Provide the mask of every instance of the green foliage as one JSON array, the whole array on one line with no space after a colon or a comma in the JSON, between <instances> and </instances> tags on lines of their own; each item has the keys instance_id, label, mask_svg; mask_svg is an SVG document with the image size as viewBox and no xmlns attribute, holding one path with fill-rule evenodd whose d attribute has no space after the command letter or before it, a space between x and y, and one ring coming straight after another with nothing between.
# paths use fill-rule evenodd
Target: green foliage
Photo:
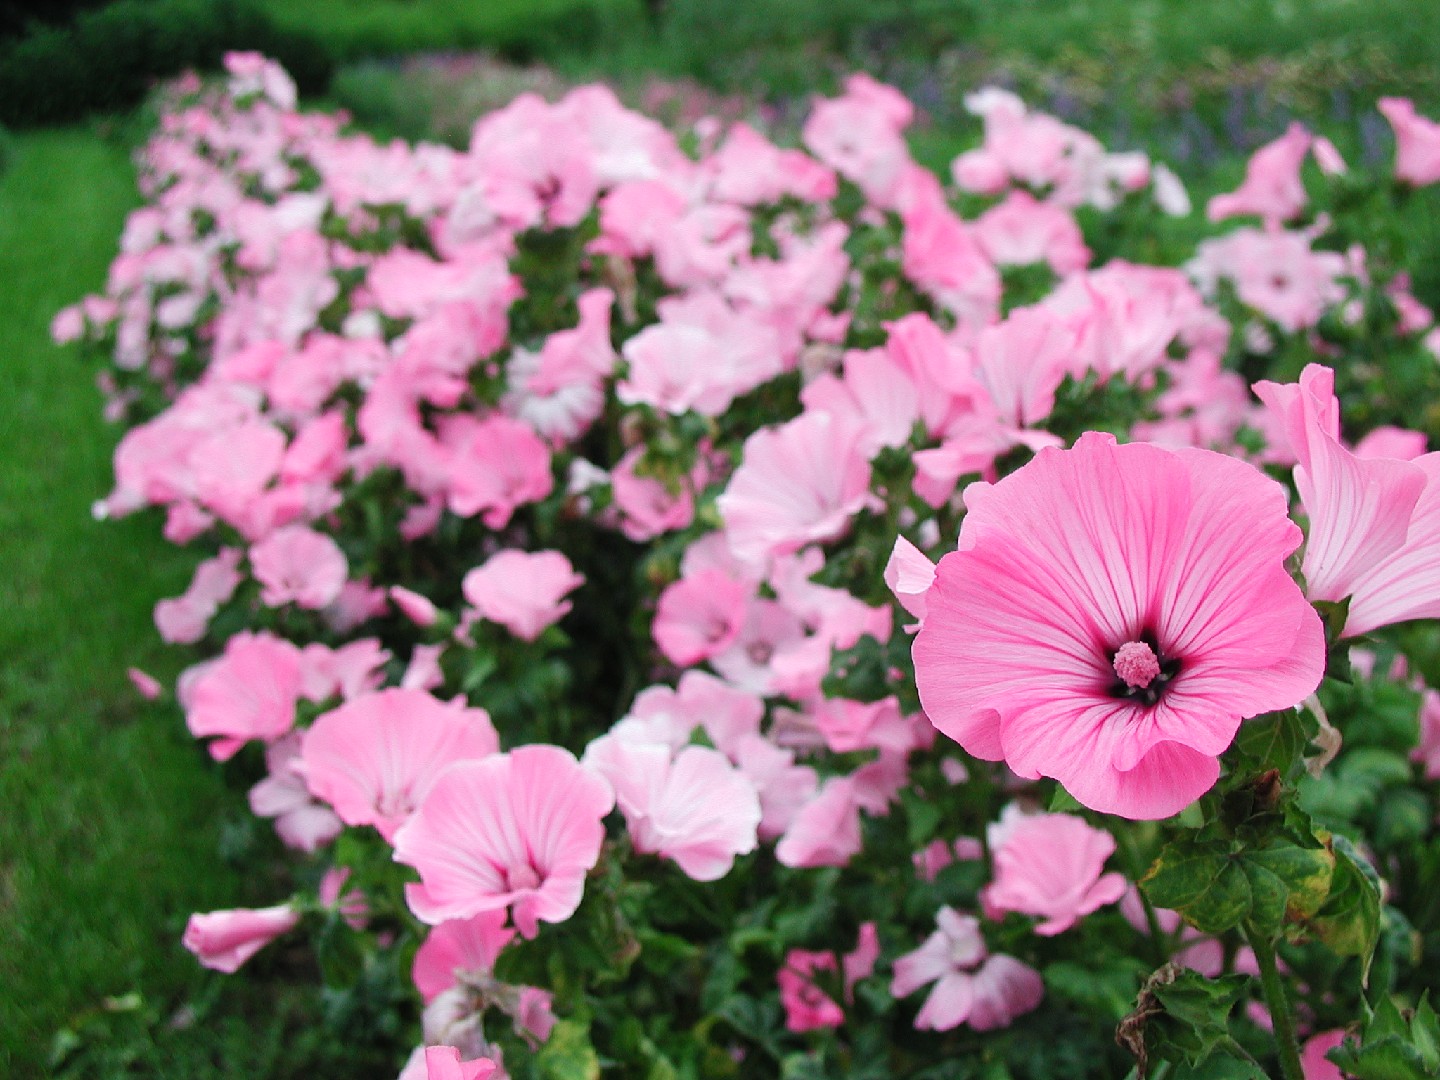
<instances>
[{"instance_id":1,"label":"green foliage","mask_svg":"<svg viewBox=\"0 0 1440 1080\"><path fill-rule=\"evenodd\" d=\"M1354 1080L1420 1080L1440 1074L1440 1020L1430 1004L1428 994L1423 994L1417 1007L1406 1016L1388 996L1380 1001L1366 1025L1358 1045L1348 1040L1326 1056Z\"/></svg>"},{"instance_id":2,"label":"green foliage","mask_svg":"<svg viewBox=\"0 0 1440 1080\"><path fill-rule=\"evenodd\" d=\"M0 121L20 128L75 121L91 113L119 111L136 105L157 81L191 68L217 70L224 52L234 49L262 51L283 64L304 92L318 92L328 84L334 66L323 40L300 27L281 30L252 0L121 0L98 10L83 13L70 26L38 28L25 37L0 46Z\"/></svg>"}]
</instances>

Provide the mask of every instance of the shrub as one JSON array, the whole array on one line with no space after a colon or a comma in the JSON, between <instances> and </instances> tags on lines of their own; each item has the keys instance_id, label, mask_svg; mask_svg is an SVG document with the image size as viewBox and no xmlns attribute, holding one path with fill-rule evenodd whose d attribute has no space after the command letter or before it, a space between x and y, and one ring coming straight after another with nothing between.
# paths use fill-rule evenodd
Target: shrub
<instances>
[{"instance_id":1,"label":"shrub","mask_svg":"<svg viewBox=\"0 0 1440 1080\"><path fill-rule=\"evenodd\" d=\"M1196 213L1174 175L990 87L968 98L985 131L943 183L910 159L907 99L861 74L814 108L796 151L744 126L701 125L692 147L595 86L550 103L530 94L479 120L466 150L378 143L301 112L285 73L254 54L229 57L229 90L181 102L154 142L108 292L60 313L54 330L105 358L111 415L130 420L99 517L161 508L166 537L210 550L185 593L156 606L160 634L205 650L175 688L191 733L252 779L251 805L297 853L296 889L269 907L195 915L184 942L206 966L233 972L279 936L313 932L331 1011L416 1047L405 1075L541 1076L825 1077L1106 1077L1165 1060L1172 1075L1303 1077L1298 1038L1358 1076L1433 1074L1440 1024L1425 995L1439 941L1434 824L1440 801L1440 456L1423 452L1440 426L1440 330L1409 275L1422 256L1397 224L1398 202L1433 199L1440 181L1440 128L1402 101L1382 102L1398 138L1397 166L1379 179L1348 172L1333 146L1298 125L1253 156L1241 185Z\"/></svg>"},{"instance_id":2,"label":"shrub","mask_svg":"<svg viewBox=\"0 0 1440 1080\"><path fill-rule=\"evenodd\" d=\"M226 50L255 48L281 58L306 92L321 92L328 84L334 64L321 39L299 30L281 31L252 0L120 0L101 9L81 13L69 26L37 27L27 36L0 45L0 122L22 127L72 122L94 112L114 112L132 107L159 81L189 68L216 70Z\"/></svg>"}]
</instances>

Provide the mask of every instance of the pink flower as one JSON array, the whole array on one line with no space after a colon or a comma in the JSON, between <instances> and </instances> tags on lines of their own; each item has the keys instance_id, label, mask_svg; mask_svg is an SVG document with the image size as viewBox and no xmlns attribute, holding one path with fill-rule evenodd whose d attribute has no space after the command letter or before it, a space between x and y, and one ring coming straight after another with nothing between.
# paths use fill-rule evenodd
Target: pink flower
<instances>
[{"instance_id":1,"label":"pink flower","mask_svg":"<svg viewBox=\"0 0 1440 1080\"><path fill-rule=\"evenodd\" d=\"M940 560L914 651L919 696L930 720L974 756L1007 762L1021 777L1052 776L1091 809L1142 819L1169 817L1211 787L1219 775L1219 760L1243 718L1294 706L1316 688L1323 673L1325 653L1321 622L1285 570L1284 559L1300 544L1300 532L1288 519L1285 491L1246 463L1208 451L1116 444L1112 436L1087 432L1070 451L1047 449L1000 483L968 487L958 550Z\"/></svg>"},{"instance_id":2,"label":"pink flower","mask_svg":"<svg viewBox=\"0 0 1440 1080\"><path fill-rule=\"evenodd\" d=\"M1377 106L1390 122L1395 132L1397 148L1395 167L1396 178L1414 185L1426 185L1440 181L1440 124L1418 114L1409 98L1381 98Z\"/></svg>"},{"instance_id":3,"label":"pink flower","mask_svg":"<svg viewBox=\"0 0 1440 1080\"><path fill-rule=\"evenodd\" d=\"M420 690L388 689L354 699L318 717L303 738L303 771L311 793L330 804L348 825L374 825L387 841L423 801L441 771L455 762L483 758L499 751L499 739L484 709L468 709L458 703L446 705Z\"/></svg>"},{"instance_id":4,"label":"pink flower","mask_svg":"<svg viewBox=\"0 0 1440 1080\"><path fill-rule=\"evenodd\" d=\"M565 615L572 605L562 597L584 583L584 576L574 571L568 559L558 551L527 552L515 549L504 549L465 575L461 585L464 595L484 619L501 624L525 641L533 641L547 628Z\"/></svg>"},{"instance_id":5,"label":"pink flower","mask_svg":"<svg viewBox=\"0 0 1440 1080\"><path fill-rule=\"evenodd\" d=\"M1440 780L1440 693L1432 689L1426 689L1422 696L1419 718L1420 735L1418 744L1412 753L1412 759L1422 764L1426 778L1432 780Z\"/></svg>"},{"instance_id":6,"label":"pink flower","mask_svg":"<svg viewBox=\"0 0 1440 1080\"><path fill-rule=\"evenodd\" d=\"M569 918L580 904L586 873L597 863L604 834L603 819L614 806L614 792L603 778L581 766L569 752L554 746L536 745L453 765L440 776L417 811L394 835L395 858L418 869L422 883L407 887L407 898L414 914L429 924L471 917L485 911L511 907L516 928L528 939L536 934L539 920L556 923Z\"/></svg>"},{"instance_id":7,"label":"pink flower","mask_svg":"<svg viewBox=\"0 0 1440 1080\"><path fill-rule=\"evenodd\" d=\"M862 73L847 78L844 97L819 101L806 121L802 134L806 146L823 162L857 184L870 200L881 206L891 206L904 168L910 161L909 151L902 133L913 117L913 106L902 94Z\"/></svg>"},{"instance_id":8,"label":"pink flower","mask_svg":"<svg viewBox=\"0 0 1440 1080\"><path fill-rule=\"evenodd\" d=\"M264 909L238 909L194 914L189 918L182 940L184 947L195 955L203 966L226 973L233 973L265 945L298 925L301 917L288 903Z\"/></svg>"},{"instance_id":9,"label":"pink flower","mask_svg":"<svg viewBox=\"0 0 1440 1080\"><path fill-rule=\"evenodd\" d=\"M925 613L925 595L933 583L935 575L935 564L903 536L898 536L884 571L884 581L902 607L916 619L923 620Z\"/></svg>"},{"instance_id":10,"label":"pink flower","mask_svg":"<svg viewBox=\"0 0 1440 1080\"><path fill-rule=\"evenodd\" d=\"M729 872L736 856L755 850L761 807L754 785L718 751L699 746L686 746L674 755L665 744L633 742L610 733L589 743L582 762L610 782L637 852L651 853L672 859L691 878L701 881L715 881Z\"/></svg>"},{"instance_id":11,"label":"pink flower","mask_svg":"<svg viewBox=\"0 0 1440 1080\"><path fill-rule=\"evenodd\" d=\"M1013 805L1006 808L999 822L990 825L988 836L994 864L995 880L982 891L982 903L988 917L999 918L1011 911L1044 917L1035 932L1043 936L1053 936L1073 926L1081 917L1121 898L1126 888L1126 879L1119 873L1102 873L1104 863L1116 846L1110 833L1090 827L1082 818L1067 814L1025 814Z\"/></svg>"},{"instance_id":12,"label":"pink flower","mask_svg":"<svg viewBox=\"0 0 1440 1080\"><path fill-rule=\"evenodd\" d=\"M855 781L849 777L832 777L794 816L775 849L776 857L781 864L792 867L844 866L862 847L860 810Z\"/></svg>"},{"instance_id":13,"label":"pink flower","mask_svg":"<svg viewBox=\"0 0 1440 1080\"><path fill-rule=\"evenodd\" d=\"M326 607L338 597L348 575L348 563L342 551L333 539L302 525L291 525L277 530L250 549L250 561L256 577L262 586L261 599L267 606L278 607L288 603L314 610Z\"/></svg>"},{"instance_id":14,"label":"pink flower","mask_svg":"<svg viewBox=\"0 0 1440 1080\"><path fill-rule=\"evenodd\" d=\"M1038 972L1010 956L999 954L988 957L976 918L943 906L937 914L937 930L917 949L895 960L891 991L896 998L905 997L931 982L935 984L916 1018L916 1029L946 1031L965 1023L981 1032L1008 1026L1016 1016L1034 1009L1043 997L1043 983Z\"/></svg>"},{"instance_id":15,"label":"pink flower","mask_svg":"<svg viewBox=\"0 0 1440 1080\"><path fill-rule=\"evenodd\" d=\"M1307 198L1300 174L1300 168L1312 145L1312 135L1299 122L1291 124L1284 135L1257 150L1248 163L1244 182L1236 191L1213 197L1207 207L1207 215L1212 222L1241 215L1258 215L1267 222L1279 223L1296 217L1303 211Z\"/></svg>"},{"instance_id":16,"label":"pink flower","mask_svg":"<svg viewBox=\"0 0 1440 1080\"><path fill-rule=\"evenodd\" d=\"M728 648L738 637L745 620L752 588L718 570L708 570L690 577L684 577L668 586L660 595L652 631L656 643L666 658L677 665L690 666L701 662Z\"/></svg>"},{"instance_id":17,"label":"pink flower","mask_svg":"<svg viewBox=\"0 0 1440 1080\"><path fill-rule=\"evenodd\" d=\"M243 578L238 569L241 558L240 549L226 547L216 556L199 563L187 591L179 597L159 601L154 608L154 620L162 639L169 643L195 643L203 637L207 627L220 605L229 599Z\"/></svg>"},{"instance_id":18,"label":"pink flower","mask_svg":"<svg viewBox=\"0 0 1440 1080\"><path fill-rule=\"evenodd\" d=\"M213 758L223 761L234 755L243 743L255 738L271 742L286 734L295 724L295 707L300 694L302 680L301 653L293 644L268 633L240 632L229 639L223 655L196 678L188 693L186 722L192 734L198 738L218 736L209 748Z\"/></svg>"},{"instance_id":19,"label":"pink flower","mask_svg":"<svg viewBox=\"0 0 1440 1080\"><path fill-rule=\"evenodd\" d=\"M416 952L412 968L412 979L426 1005L468 975L489 974L501 952L514 937L515 931L506 926L506 914L503 908L481 912L470 918L442 922L434 927Z\"/></svg>"},{"instance_id":20,"label":"pink flower","mask_svg":"<svg viewBox=\"0 0 1440 1080\"><path fill-rule=\"evenodd\" d=\"M1040 202L1024 190L1014 190L999 204L986 211L975 223L975 235L987 255L998 265L1025 265L1046 262L1056 274L1066 275L1085 268L1091 258L1082 233L1071 212L1061 206Z\"/></svg>"},{"instance_id":21,"label":"pink flower","mask_svg":"<svg viewBox=\"0 0 1440 1080\"><path fill-rule=\"evenodd\" d=\"M786 1029L796 1033L840 1026L844 1020L843 1008L814 982L816 971L835 971L837 963L834 953L792 949L787 953L785 965L777 974L782 1006L786 1009Z\"/></svg>"},{"instance_id":22,"label":"pink flower","mask_svg":"<svg viewBox=\"0 0 1440 1080\"><path fill-rule=\"evenodd\" d=\"M495 1075L498 1067L493 1060L483 1057L471 1060L462 1060L459 1049L449 1046L429 1046L424 1048L424 1059L425 1074L423 1080L487 1080Z\"/></svg>"},{"instance_id":23,"label":"pink flower","mask_svg":"<svg viewBox=\"0 0 1440 1080\"><path fill-rule=\"evenodd\" d=\"M1301 1050L1301 1063L1305 1080L1343 1080L1344 1075L1338 1066L1329 1061L1326 1055L1345 1041L1346 1032L1342 1028L1314 1035L1305 1041Z\"/></svg>"},{"instance_id":24,"label":"pink flower","mask_svg":"<svg viewBox=\"0 0 1440 1080\"><path fill-rule=\"evenodd\" d=\"M1334 370L1314 363L1306 366L1298 384L1257 383L1254 390L1279 422L1297 462L1293 473L1297 490L1311 522L1302 569L1311 601L1339 601L1349 596L1361 605L1358 620L1353 610L1345 630L1349 634L1363 633L1375 626L1366 619L1368 597L1361 589L1360 580L1405 543L1415 508L1426 485L1426 472L1419 465L1386 458L1363 459L1342 446L1339 440L1339 404L1334 395Z\"/></svg>"},{"instance_id":25,"label":"pink flower","mask_svg":"<svg viewBox=\"0 0 1440 1080\"><path fill-rule=\"evenodd\" d=\"M267 746L265 755L268 775L251 788L248 799L251 810L256 816L275 819L276 832L287 846L310 854L335 839L343 829L344 824L330 808L314 800L299 770L302 732L292 732Z\"/></svg>"},{"instance_id":26,"label":"pink flower","mask_svg":"<svg viewBox=\"0 0 1440 1080\"><path fill-rule=\"evenodd\" d=\"M438 611L434 603L422 595L404 587L396 585L388 590L390 601L413 623L420 628L427 628L434 625L438 617Z\"/></svg>"},{"instance_id":27,"label":"pink flower","mask_svg":"<svg viewBox=\"0 0 1440 1080\"><path fill-rule=\"evenodd\" d=\"M549 449L528 425L498 412L478 421L465 414L448 417L441 434L442 443L451 451L448 485L450 510L461 517L481 513L484 524L491 529L503 529L518 506L545 498L553 488Z\"/></svg>"},{"instance_id":28,"label":"pink flower","mask_svg":"<svg viewBox=\"0 0 1440 1080\"><path fill-rule=\"evenodd\" d=\"M152 701L158 699L163 692L163 685L154 677L137 667L129 667L127 671L127 676L143 698Z\"/></svg>"},{"instance_id":29,"label":"pink flower","mask_svg":"<svg viewBox=\"0 0 1440 1080\"><path fill-rule=\"evenodd\" d=\"M759 430L745 441L743 461L717 502L733 552L748 563L762 563L772 556L790 553L812 542L833 540L844 532L854 514L876 502L869 491L870 465L859 449L864 429L856 420L808 411L785 425Z\"/></svg>"}]
</instances>

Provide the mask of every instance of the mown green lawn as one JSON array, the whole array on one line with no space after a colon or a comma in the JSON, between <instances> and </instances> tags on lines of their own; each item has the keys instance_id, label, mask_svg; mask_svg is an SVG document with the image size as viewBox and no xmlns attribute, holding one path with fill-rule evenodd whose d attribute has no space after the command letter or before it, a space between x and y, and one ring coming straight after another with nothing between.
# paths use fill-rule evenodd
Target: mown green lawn
<instances>
[{"instance_id":1,"label":"mown green lawn","mask_svg":"<svg viewBox=\"0 0 1440 1080\"><path fill-rule=\"evenodd\" d=\"M127 211L139 200L126 151L79 129L19 137L8 171L0 179L0 515L0 986L0 1076L38 1075L56 1032L108 997L138 991L160 1005L194 985L196 967L175 945L189 911L235 903L241 881L217 854L216 823L230 802L214 769L207 768L170 705L147 705L129 685L124 670L133 663L172 677L179 658L165 655L149 621L153 602L184 587L193 557L163 542L152 520L95 523L88 507L110 487L110 455L119 433L102 422L92 371L48 342L48 320L61 305L101 286Z\"/></svg>"}]
</instances>

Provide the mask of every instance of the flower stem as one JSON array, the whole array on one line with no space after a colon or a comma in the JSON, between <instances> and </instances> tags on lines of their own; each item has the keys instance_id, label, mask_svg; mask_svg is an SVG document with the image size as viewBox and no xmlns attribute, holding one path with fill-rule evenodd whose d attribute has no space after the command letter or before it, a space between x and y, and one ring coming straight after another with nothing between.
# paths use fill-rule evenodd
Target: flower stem
<instances>
[{"instance_id":1,"label":"flower stem","mask_svg":"<svg viewBox=\"0 0 1440 1080\"><path fill-rule=\"evenodd\" d=\"M1279 975L1273 943L1266 937L1247 928L1246 937L1255 955L1264 995L1272 1020L1274 1037L1284 1080L1304 1080L1304 1071L1300 1060L1290 1005Z\"/></svg>"}]
</instances>

